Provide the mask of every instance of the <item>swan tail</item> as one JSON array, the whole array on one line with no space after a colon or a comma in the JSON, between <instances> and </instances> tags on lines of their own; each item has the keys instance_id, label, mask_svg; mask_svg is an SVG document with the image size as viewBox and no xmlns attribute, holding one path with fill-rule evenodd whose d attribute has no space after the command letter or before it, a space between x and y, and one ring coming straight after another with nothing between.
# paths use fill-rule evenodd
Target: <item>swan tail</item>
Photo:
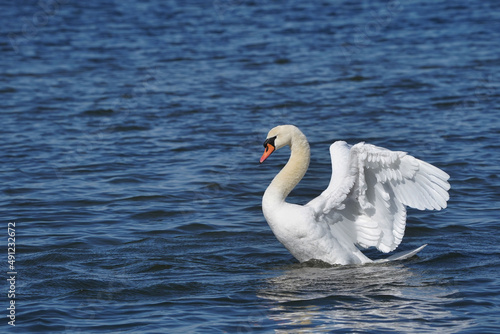
<instances>
[{"instance_id":1,"label":"swan tail","mask_svg":"<svg viewBox=\"0 0 500 334\"><path fill-rule=\"evenodd\" d=\"M404 260L410 258L415 255L428 245L426 244L423 245L413 250L400 252L394 254L385 259L382 259L374 261L379 263L382 262L397 261Z\"/></svg>"}]
</instances>

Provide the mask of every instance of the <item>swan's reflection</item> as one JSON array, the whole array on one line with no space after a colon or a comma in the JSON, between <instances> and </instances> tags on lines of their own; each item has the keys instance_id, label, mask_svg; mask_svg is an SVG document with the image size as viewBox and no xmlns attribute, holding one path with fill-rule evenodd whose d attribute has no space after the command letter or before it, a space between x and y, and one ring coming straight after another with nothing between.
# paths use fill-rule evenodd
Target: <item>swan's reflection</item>
<instances>
[{"instance_id":1,"label":"swan's reflection","mask_svg":"<svg viewBox=\"0 0 500 334\"><path fill-rule=\"evenodd\" d=\"M334 267L311 265L299 265L286 269L282 275L267 280L265 288L258 292L260 297L274 302L268 317L282 328L276 332L289 332L306 330L316 332L339 330L383 331L387 330L408 332L443 331L444 322L451 333L471 326L472 322L454 314L446 304L457 300L451 296L455 291L449 282L440 283L434 278L427 277L400 264L388 263L375 265Z\"/></svg>"}]
</instances>

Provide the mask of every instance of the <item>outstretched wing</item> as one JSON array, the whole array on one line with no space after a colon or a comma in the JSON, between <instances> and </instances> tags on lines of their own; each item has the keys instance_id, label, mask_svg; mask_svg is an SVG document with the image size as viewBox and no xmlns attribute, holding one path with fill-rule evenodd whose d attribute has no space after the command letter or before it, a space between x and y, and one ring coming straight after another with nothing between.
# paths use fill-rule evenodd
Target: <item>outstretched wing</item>
<instances>
[{"instance_id":1,"label":"outstretched wing","mask_svg":"<svg viewBox=\"0 0 500 334\"><path fill-rule=\"evenodd\" d=\"M330 146L332 165L332 176L328 188L319 196L307 204L315 213L316 219L327 223L332 231L346 242L351 242L365 248L373 246L384 252L393 251L403 239L406 221L406 206L421 209L441 209L446 207L446 203L449 198L448 191L450 187L448 181L449 175L441 170L404 152L392 151L372 145L361 143L351 146L343 142L336 142Z\"/></svg>"}]
</instances>

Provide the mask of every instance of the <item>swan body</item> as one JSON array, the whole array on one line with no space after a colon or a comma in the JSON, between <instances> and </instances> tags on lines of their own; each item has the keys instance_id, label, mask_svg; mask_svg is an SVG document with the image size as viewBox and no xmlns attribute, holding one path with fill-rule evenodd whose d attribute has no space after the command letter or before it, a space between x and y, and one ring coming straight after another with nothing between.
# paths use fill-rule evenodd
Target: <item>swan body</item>
<instances>
[{"instance_id":1,"label":"swan body","mask_svg":"<svg viewBox=\"0 0 500 334\"><path fill-rule=\"evenodd\" d=\"M332 264L361 264L373 262L359 250L365 248L374 247L385 253L392 251L399 245L403 237L406 223L406 206L421 209L433 209L438 210L446 207L449 196L449 175L436 167L402 152L389 150L369 144L361 143L352 146L342 141L337 141L330 146L330 151L332 166L332 176L328 187L317 197L305 205L287 203L285 199L306 173L310 160L310 149L306 136L294 125L282 125L271 129L264 144L265 151L260 160L261 164L272 152L285 146L290 146L291 154L287 163L275 177L264 193L262 201L262 208L264 216L277 239L301 262L316 259ZM412 256L422 249L425 245L414 250L395 254L385 260L400 260Z\"/></svg>"}]
</instances>

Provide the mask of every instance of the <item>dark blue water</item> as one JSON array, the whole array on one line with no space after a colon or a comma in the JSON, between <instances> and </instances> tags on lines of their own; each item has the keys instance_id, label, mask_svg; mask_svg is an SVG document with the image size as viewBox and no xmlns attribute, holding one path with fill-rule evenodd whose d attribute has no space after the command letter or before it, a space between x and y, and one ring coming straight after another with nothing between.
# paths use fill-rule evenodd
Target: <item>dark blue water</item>
<instances>
[{"instance_id":1,"label":"dark blue water","mask_svg":"<svg viewBox=\"0 0 500 334\"><path fill-rule=\"evenodd\" d=\"M16 332L118 333L383 332L497 333L500 329L500 177L500 84L500 3L496 1L267 1L225 0L203 1L108 1L32 0L0 4L0 70L1 178L0 207L3 227L3 277L8 278L7 248L8 222L15 222L15 298L8 298L9 283L2 285L2 332L12 329L7 319L9 302L14 299ZM270 127L285 123L298 125L311 141L312 157L310 170L289 199L302 204L321 193L330 179L329 144L336 140L364 141L396 150L404 150L441 168L452 176L449 207L439 212L410 210L405 238L398 251L429 244L418 256L404 262L381 265L330 267L317 263L299 264L274 237L261 213L261 194L289 156L285 148L259 166L263 142Z\"/></svg>"}]
</instances>

